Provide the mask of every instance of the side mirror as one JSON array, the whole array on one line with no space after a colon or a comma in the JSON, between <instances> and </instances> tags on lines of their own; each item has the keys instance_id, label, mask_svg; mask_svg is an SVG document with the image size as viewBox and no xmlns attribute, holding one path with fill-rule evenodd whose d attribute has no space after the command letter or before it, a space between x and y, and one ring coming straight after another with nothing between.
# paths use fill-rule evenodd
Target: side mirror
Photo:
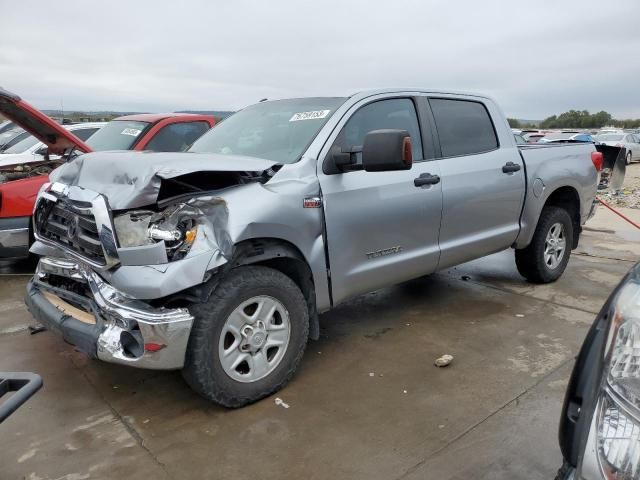
<instances>
[{"instance_id":1,"label":"side mirror","mask_svg":"<svg viewBox=\"0 0 640 480\"><path fill-rule=\"evenodd\" d=\"M412 164L412 147L411 138L409 132L405 130L384 129L369 132L365 137L362 153L362 166L365 171L373 172L403 170L407 170L411 168Z\"/></svg>"}]
</instances>

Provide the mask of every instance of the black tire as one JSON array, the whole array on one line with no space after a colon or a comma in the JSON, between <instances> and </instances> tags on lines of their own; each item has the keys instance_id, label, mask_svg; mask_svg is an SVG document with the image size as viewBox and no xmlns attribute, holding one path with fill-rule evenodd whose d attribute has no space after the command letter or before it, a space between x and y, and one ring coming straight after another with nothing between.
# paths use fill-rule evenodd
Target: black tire
<instances>
[{"instance_id":1,"label":"black tire","mask_svg":"<svg viewBox=\"0 0 640 480\"><path fill-rule=\"evenodd\" d=\"M309 330L309 315L304 296L296 284L287 276L277 270L260 266L243 266L230 271L217 287L206 303L191 305L190 310L195 319L188 344L184 367L182 373L184 378L191 388L208 400L228 408L237 408L257 401L279 390L289 382L301 361L307 343ZM291 329L287 348L282 359L275 369L265 377L250 383L243 383L232 378L225 372L219 358L218 348L221 332L228 317L241 303L256 295L267 295L277 299L285 306L290 316Z\"/></svg>"},{"instance_id":2,"label":"black tire","mask_svg":"<svg viewBox=\"0 0 640 480\"><path fill-rule=\"evenodd\" d=\"M629 151L626 156L626 165L630 165L632 161L632 152Z\"/></svg>"},{"instance_id":3,"label":"black tire","mask_svg":"<svg viewBox=\"0 0 640 480\"><path fill-rule=\"evenodd\" d=\"M563 273L568 263L573 245L573 223L569 214L563 207L549 206L544 208L540 216L532 241L526 248L514 251L517 268L520 274L532 283L550 283L558 279ZM552 226L557 223L561 223L564 228L566 246L559 264L553 270L545 263L544 256L545 244L547 235Z\"/></svg>"}]
</instances>

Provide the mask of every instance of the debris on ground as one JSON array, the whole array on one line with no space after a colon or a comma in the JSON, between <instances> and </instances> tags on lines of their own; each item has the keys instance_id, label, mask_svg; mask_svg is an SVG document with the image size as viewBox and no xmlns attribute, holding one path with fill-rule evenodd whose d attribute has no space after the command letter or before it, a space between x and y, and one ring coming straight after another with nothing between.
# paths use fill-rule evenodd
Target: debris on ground
<instances>
[{"instance_id":1,"label":"debris on ground","mask_svg":"<svg viewBox=\"0 0 640 480\"><path fill-rule=\"evenodd\" d=\"M290 408L289 404L285 403L281 398L277 397L274 402L276 404L274 405L280 406L286 409Z\"/></svg>"},{"instance_id":2,"label":"debris on ground","mask_svg":"<svg viewBox=\"0 0 640 480\"><path fill-rule=\"evenodd\" d=\"M445 354L435 360L434 364L438 367L445 367L449 365L452 361L454 357L452 355L446 354Z\"/></svg>"},{"instance_id":3,"label":"debris on ground","mask_svg":"<svg viewBox=\"0 0 640 480\"><path fill-rule=\"evenodd\" d=\"M613 206L628 208L640 209L640 187L632 190L630 189L625 189L615 192L609 192L600 195L604 201Z\"/></svg>"},{"instance_id":4,"label":"debris on ground","mask_svg":"<svg viewBox=\"0 0 640 480\"><path fill-rule=\"evenodd\" d=\"M611 191L600 193L599 196L607 203L612 206L617 207L640 209L640 170L637 164L634 164L627 166L623 185L621 190L615 191Z\"/></svg>"},{"instance_id":5,"label":"debris on ground","mask_svg":"<svg viewBox=\"0 0 640 480\"><path fill-rule=\"evenodd\" d=\"M370 377L374 377L375 375L375 373L374 372L370 372L369 375Z\"/></svg>"},{"instance_id":6,"label":"debris on ground","mask_svg":"<svg viewBox=\"0 0 640 480\"><path fill-rule=\"evenodd\" d=\"M524 318L526 316L523 314L515 314L516 317L520 318Z\"/></svg>"},{"instance_id":7,"label":"debris on ground","mask_svg":"<svg viewBox=\"0 0 640 480\"><path fill-rule=\"evenodd\" d=\"M44 331L47 329L43 326L38 324L36 325L30 325L29 324L28 329L31 335L33 335Z\"/></svg>"}]
</instances>

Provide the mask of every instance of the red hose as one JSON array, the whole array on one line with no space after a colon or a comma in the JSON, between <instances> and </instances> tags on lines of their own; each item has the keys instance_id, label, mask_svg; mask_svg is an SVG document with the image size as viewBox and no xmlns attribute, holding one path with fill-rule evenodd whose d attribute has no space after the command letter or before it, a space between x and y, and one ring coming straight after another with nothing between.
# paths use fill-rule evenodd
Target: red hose
<instances>
[{"instance_id":1,"label":"red hose","mask_svg":"<svg viewBox=\"0 0 640 480\"><path fill-rule=\"evenodd\" d=\"M640 225L636 223L606 203L600 198L596 196L596 200L608 209L615 213L617 215L638 229L640 229Z\"/></svg>"}]
</instances>

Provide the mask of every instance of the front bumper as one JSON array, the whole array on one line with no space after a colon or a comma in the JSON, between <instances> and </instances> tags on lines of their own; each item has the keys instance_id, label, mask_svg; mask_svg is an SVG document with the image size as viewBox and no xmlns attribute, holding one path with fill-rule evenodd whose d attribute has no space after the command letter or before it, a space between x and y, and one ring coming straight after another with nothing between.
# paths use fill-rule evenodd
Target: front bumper
<instances>
[{"instance_id":1,"label":"front bumper","mask_svg":"<svg viewBox=\"0 0 640 480\"><path fill-rule=\"evenodd\" d=\"M69 260L44 257L39 262L35 275L27 286L26 303L33 316L46 327L61 334L65 340L90 356L108 362L150 369L177 369L182 368L193 319L187 309L154 308L115 289L89 268Z\"/></svg>"},{"instance_id":2,"label":"front bumper","mask_svg":"<svg viewBox=\"0 0 640 480\"><path fill-rule=\"evenodd\" d=\"M30 217L13 217L9 218L0 218L0 258L23 258L28 256L29 242L29 229Z\"/></svg>"}]
</instances>

